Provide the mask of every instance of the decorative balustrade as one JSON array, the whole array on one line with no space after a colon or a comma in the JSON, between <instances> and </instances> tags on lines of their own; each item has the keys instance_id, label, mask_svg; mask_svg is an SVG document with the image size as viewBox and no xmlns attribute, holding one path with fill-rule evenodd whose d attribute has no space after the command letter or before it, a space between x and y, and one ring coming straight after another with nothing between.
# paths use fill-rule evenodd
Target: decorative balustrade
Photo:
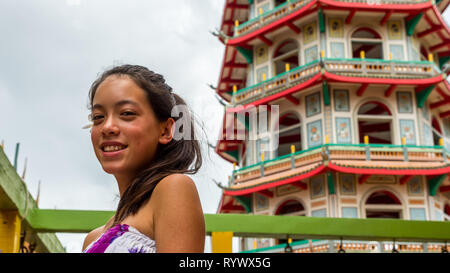
<instances>
[{"instance_id":1,"label":"decorative balustrade","mask_svg":"<svg viewBox=\"0 0 450 273\"><path fill-rule=\"evenodd\" d=\"M309 79L313 76L320 71L321 67L318 60L317 60L303 66L298 67L267 80L252 86L239 90L233 95L232 102L234 104L243 104L248 103L257 99L265 97L299 84Z\"/></svg>"},{"instance_id":2,"label":"decorative balustrade","mask_svg":"<svg viewBox=\"0 0 450 273\"><path fill-rule=\"evenodd\" d=\"M307 4L313 0L292 0L278 6L271 10L261 14L258 16L236 27L234 34L235 37L244 35L257 29L267 25L296 11L303 7Z\"/></svg>"},{"instance_id":3,"label":"decorative balustrade","mask_svg":"<svg viewBox=\"0 0 450 273\"><path fill-rule=\"evenodd\" d=\"M314 0L290 0L285 3L278 6L273 9L260 14L260 15L241 24L235 27L234 37L238 37L249 33L270 24L271 23L286 16L295 12L308 4ZM362 3L372 5L401 4L405 4L405 5L425 3L429 0L334 0L335 2L354 3Z\"/></svg>"},{"instance_id":4,"label":"decorative balustrade","mask_svg":"<svg viewBox=\"0 0 450 273\"><path fill-rule=\"evenodd\" d=\"M429 1L427 0L332 0L336 2L353 3L365 3L375 5L397 4L414 4L425 3Z\"/></svg>"},{"instance_id":5,"label":"decorative balustrade","mask_svg":"<svg viewBox=\"0 0 450 273\"><path fill-rule=\"evenodd\" d=\"M442 146L425 146L403 145L369 144L326 144L309 149L296 152L278 157L274 159L260 162L256 164L244 167L238 170L234 170L230 179L230 185L235 185L266 176L271 174L278 173L305 166L320 163L326 160L344 160L347 162L389 162L393 164L397 162L417 162L440 163L447 163L450 155L446 152Z\"/></svg>"},{"instance_id":6,"label":"decorative balustrade","mask_svg":"<svg viewBox=\"0 0 450 273\"><path fill-rule=\"evenodd\" d=\"M354 76L381 77L398 78L406 78L410 77L413 78L424 77L422 78L430 77L437 74L433 67L433 63L425 61L402 61L371 59L324 59L324 68L329 72L343 74L341 73L350 74Z\"/></svg>"},{"instance_id":7,"label":"decorative balustrade","mask_svg":"<svg viewBox=\"0 0 450 273\"><path fill-rule=\"evenodd\" d=\"M401 79L410 78L426 78L434 76L440 73L435 67L434 63L426 61L402 61L369 59L333 59L326 58L314 61L305 65L297 67L260 83L239 90L232 95L232 105L242 104L246 104L282 91L306 81L319 73L322 67L327 71L334 74L357 77L390 78L397 78Z\"/></svg>"}]
</instances>

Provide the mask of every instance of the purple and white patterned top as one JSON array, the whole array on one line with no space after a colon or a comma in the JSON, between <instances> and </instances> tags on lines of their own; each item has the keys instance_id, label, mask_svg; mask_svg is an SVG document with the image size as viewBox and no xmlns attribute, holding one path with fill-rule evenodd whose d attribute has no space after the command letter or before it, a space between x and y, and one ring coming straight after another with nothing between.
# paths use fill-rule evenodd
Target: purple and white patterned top
<instances>
[{"instance_id":1,"label":"purple and white patterned top","mask_svg":"<svg viewBox=\"0 0 450 273\"><path fill-rule=\"evenodd\" d=\"M156 253L156 242L145 235L141 233L136 229L128 225L124 224L118 224L108 230L104 233L96 240L89 245L82 253Z\"/></svg>"}]
</instances>

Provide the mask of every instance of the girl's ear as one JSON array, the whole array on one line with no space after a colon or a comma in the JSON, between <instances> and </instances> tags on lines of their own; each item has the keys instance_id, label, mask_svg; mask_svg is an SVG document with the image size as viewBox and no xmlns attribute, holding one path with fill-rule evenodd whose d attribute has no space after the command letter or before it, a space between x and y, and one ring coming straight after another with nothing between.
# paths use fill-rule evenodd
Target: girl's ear
<instances>
[{"instance_id":1,"label":"girl's ear","mask_svg":"<svg viewBox=\"0 0 450 273\"><path fill-rule=\"evenodd\" d=\"M174 132L175 127L174 126L175 122L173 118L169 118L168 120L162 123L161 124L161 133L159 139L159 143L164 144L168 144L172 140Z\"/></svg>"}]
</instances>

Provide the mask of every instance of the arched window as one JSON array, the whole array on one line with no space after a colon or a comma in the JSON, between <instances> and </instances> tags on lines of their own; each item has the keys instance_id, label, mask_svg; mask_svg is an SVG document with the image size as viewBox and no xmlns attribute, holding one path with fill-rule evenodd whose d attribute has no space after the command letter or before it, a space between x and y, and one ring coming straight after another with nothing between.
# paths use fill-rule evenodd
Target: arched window
<instances>
[{"instance_id":1,"label":"arched window","mask_svg":"<svg viewBox=\"0 0 450 273\"><path fill-rule=\"evenodd\" d=\"M384 190L380 190L373 193L368 197L366 201L364 206L365 210L366 218L391 218L402 219L402 205L399 199L392 193L388 191Z\"/></svg>"},{"instance_id":2,"label":"arched window","mask_svg":"<svg viewBox=\"0 0 450 273\"><path fill-rule=\"evenodd\" d=\"M278 207L275 213L275 215L297 215L304 216L305 214L305 210L303 205L297 200L292 199L284 202Z\"/></svg>"},{"instance_id":3,"label":"arched window","mask_svg":"<svg viewBox=\"0 0 450 273\"><path fill-rule=\"evenodd\" d=\"M375 101L371 101L364 104L359 108L358 113L358 121L359 139L360 143L364 143L364 136L369 136L369 143L388 144L392 144L392 135L391 131L392 125L392 116L390 111L388 107L382 103Z\"/></svg>"},{"instance_id":4,"label":"arched window","mask_svg":"<svg viewBox=\"0 0 450 273\"><path fill-rule=\"evenodd\" d=\"M299 49L297 42L293 40L287 40L280 45L275 51L273 58L274 66L274 72L276 76L286 71L286 64L289 64L291 70L292 69L299 66L299 59L298 55Z\"/></svg>"},{"instance_id":5,"label":"arched window","mask_svg":"<svg viewBox=\"0 0 450 273\"><path fill-rule=\"evenodd\" d=\"M383 55L382 38L378 33L373 30L369 28L364 27L358 29L354 31L351 37L352 49L352 54L353 58L360 58L360 52L363 51L365 52L365 57L373 59L383 59Z\"/></svg>"},{"instance_id":6,"label":"arched window","mask_svg":"<svg viewBox=\"0 0 450 273\"><path fill-rule=\"evenodd\" d=\"M301 140L302 142L301 131L301 123L299 117L294 113L288 113L281 116L279 120L279 129L277 134L278 138L278 143L277 156L281 156L286 155L291 153L291 145L295 145L295 150L298 151L302 149Z\"/></svg>"},{"instance_id":7,"label":"arched window","mask_svg":"<svg viewBox=\"0 0 450 273\"><path fill-rule=\"evenodd\" d=\"M444 137L443 136L441 128L437 119L435 118L437 117L433 117L432 120L432 126L433 138L433 142L435 146L439 146L440 144L440 139Z\"/></svg>"}]
</instances>

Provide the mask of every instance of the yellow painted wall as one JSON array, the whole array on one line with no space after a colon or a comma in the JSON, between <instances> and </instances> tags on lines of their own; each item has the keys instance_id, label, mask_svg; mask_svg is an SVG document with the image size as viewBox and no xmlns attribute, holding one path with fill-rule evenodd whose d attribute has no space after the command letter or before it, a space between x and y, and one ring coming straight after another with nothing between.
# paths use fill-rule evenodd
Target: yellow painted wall
<instances>
[{"instance_id":1,"label":"yellow painted wall","mask_svg":"<svg viewBox=\"0 0 450 273\"><path fill-rule=\"evenodd\" d=\"M18 253L19 251L20 242L21 222L19 215L17 211L0 211L0 252L5 253Z\"/></svg>"}]
</instances>

